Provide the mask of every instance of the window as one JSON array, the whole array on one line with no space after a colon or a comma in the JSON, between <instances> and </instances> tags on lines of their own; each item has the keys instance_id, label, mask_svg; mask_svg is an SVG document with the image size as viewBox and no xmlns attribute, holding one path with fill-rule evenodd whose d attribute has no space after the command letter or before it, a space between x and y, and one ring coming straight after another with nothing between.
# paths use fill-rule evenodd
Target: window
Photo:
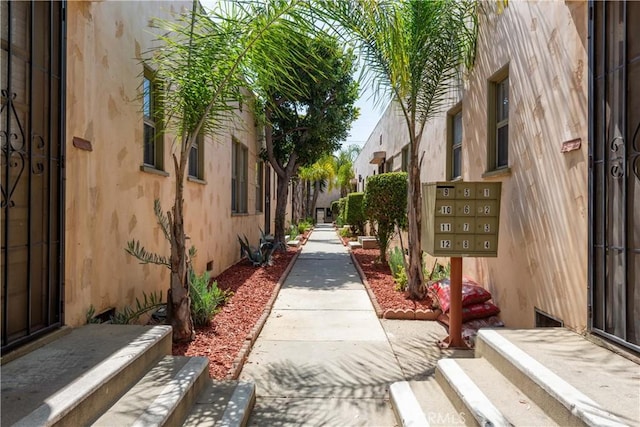
<instances>
[{"instance_id":1,"label":"window","mask_svg":"<svg viewBox=\"0 0 640 427\"><path fill-rule=\"evenodd\" d=\"M196 138L192 145L190 149L188 163L188 176L195 179L204 180L204 138L203 134L199 134Z\"/></svg>"},{"instance_id":2,"label":"window","mask_svg":"<svg viewBox=\"0 0 640 427\"><path fill-rule=\"evenodd\" d=\"M256 204L255 208L256 212L263 212L263 208L264 176L264 162L259 160L256 164Z\"/></svg>"},{"instance_id":3,"label":"window","mask_svg":"<svg viewBox=\"0 0 640 427\"><path fill-rule=\"evenodd\" d=\"M496 75L490 82L489 87L488 100L489 104L488 109L489 122L488 129L488 171L503 169L507 169L509 164L508 151L509 91L509 84L508 69L505 68Z\"/></svg>"},{"instance_id":4,"label":"window","mask_svg":"<svg viewBox=\"0 0 640 427\"><path fill-rule=\"evenodd\" d=\"M144 166L148 166L155 169L162 170L163 166L163 155L161 111L160 105L157 98L158 89L158 85L153 72L145 67L143 78L143 147L144 145L143 162Z\"/></svg>"},{"instance_id":5,"label":"window","mask_svg":"<svg viewBox=\"0 0 640 427\"><path fill-rule=\"evenodd\" d=\"M496 84L496 122L496 168L508 167L508 133L509 87L509 82L508 77Z\"/></svg>"},{"instance_id":6,"label":"window","mask_svg":"<svg viewBox=\"0 0 640 427\"><path fill-rule=\"evenodd\" d=\"M408 172L409 156L409 145L407 145L402 149L401 160L401 170L404 172Z\"/></svg>"},{"instance_id":7,"label":"window","mask_svg":"<svg viewBox=\"0 0 640 427\"><path fill-rule=\"evenodd\" d=\"M392 172L393 170L393 158L389 158L385 163L385 172Z\"/></svg>"},{"instance_id":8,"label":"window","mask_svg":"<svg viewBox=\"0 0 640 427\"><path fill-rule=\"evenodd\" d=\"M233 213L247 213L247 180L248 158L248 151L246 147L234 138L232 145L232 189L231 194L232 204L231 208Z\"/></svg>"},{"instance_id":9,"label":"window","mask_svg":"<svg viewBox=\"0 0 640 427\"><path fill-rule=\"evenodd\" d=\"M462 112L459 104L449 112L448 116L447 131L448 139L447 143L448 149L448 154L447 175L450 180L461 178L462 174L462 134L463 130L462 121Z\"/></svg>"}]
</instances>

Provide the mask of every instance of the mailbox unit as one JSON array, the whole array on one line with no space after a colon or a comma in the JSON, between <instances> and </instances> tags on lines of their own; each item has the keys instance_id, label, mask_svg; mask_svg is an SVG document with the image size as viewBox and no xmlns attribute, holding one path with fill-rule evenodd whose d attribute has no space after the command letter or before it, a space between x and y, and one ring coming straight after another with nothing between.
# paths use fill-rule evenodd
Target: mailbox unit
<instances>
[{"instance_id":1,"label":"mailbox unit","mask_svg":"<svg viewBox=\"0 0 640 427\"><path fill-rule=\"evenodd\" d=\"M422 191L423 204L422 215L422 249L433 256L444 257L497 257L501 185L501 182L460 182L443 182L423 184Z\"/></svg>"}]
</instances>

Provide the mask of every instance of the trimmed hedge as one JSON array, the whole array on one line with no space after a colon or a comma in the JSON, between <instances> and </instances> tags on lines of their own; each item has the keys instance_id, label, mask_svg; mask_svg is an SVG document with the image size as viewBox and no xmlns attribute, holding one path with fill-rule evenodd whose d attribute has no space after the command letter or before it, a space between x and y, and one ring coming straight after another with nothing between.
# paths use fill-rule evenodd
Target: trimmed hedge
<instances>
[{"instance_id":1,"label":"trimmed hedge","mask_svg":"<svg viewBox=\"0 0 640 427\"><path fill-rule=\"evenodd\" d=\"M380 249L382 262L386 262L386 251L389 242L393 236L396 224L402 227L406 224L407 208L407 172L394 172L371 176L368 179L363 202L366 219L377 226L373 227Z\"/></svg>"},{"instance_id":2,"label":"trimmed hedge","mask_svg":"<svg viewBox=\"0 0 640 427\"><path fill-rule=\"evenodd\" d=\"M338 200L338 214L337 219L336 221L338 226L342 226L346 223L345 218L345 210L347 198L343 197Z\"/></svg>"},{"instance_id":3,"label":"trimmed hedge","mask_svg":"<svg viewBox=\"0 0 640 427\"><path fill-rule=\"evenodd\" d=\"M346 223L350 225L354 234L360 235L364 234L365 224L366 220L363 203L364 197L364 193L360 192L355 192L347 195L344 218Z\"/></svg>"}]
</instances>

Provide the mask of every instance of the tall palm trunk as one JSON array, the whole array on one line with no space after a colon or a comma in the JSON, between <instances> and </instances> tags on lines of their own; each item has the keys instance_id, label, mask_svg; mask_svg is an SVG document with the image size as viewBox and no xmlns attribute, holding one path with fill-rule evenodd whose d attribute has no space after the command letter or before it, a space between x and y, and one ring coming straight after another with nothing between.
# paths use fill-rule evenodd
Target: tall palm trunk
<instances>
[{"instance_id":1,"label":"tall palm trunk","mask_svg":"<svg viewBox=\"0 0 640 427\"><path fill-rule=\"evenodd\" d=\"M184 178L186 169L187 153L191 141L188 139L183 141L179 160L173 155L176 177L176 181L174 205L171 212L168 216L170 221L171 233L171 257L170 261L171 265L170 288L168 294L168 317L172 325L174 342L189 341L196 337L190 310L189 275L187 261L186 240L184 228L183 206Z\"/></svg>"},{"instance_id":2,"label":"tall palm trunk","mask_svg":"<svg viewBox=\"0 0 640 427\"><path fill-rule=\"evenodd\" d=\"M423 281L424 277L422 266L421 227L421 204L422 206L419 155L419 143L422 132L419 132L416 136L415 114L410 118L409 132L411 144L410 145L410 161L408 179L408 201L407 208L408 230L409 264L407 269L408 289L411 298L416 299L421 299L424 295Z\"/></svg>"}]
</instances>

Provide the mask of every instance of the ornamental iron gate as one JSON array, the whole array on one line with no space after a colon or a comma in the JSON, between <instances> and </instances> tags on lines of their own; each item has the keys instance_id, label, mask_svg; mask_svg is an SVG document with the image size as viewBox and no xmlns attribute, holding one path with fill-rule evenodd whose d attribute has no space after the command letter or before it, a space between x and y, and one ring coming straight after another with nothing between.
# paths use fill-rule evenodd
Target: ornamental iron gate
<instances>
[{"instance_id":1,"label":"ornamental iron gate","mask_svg":"<svg viewBox=\"0 0 640 427\"><path fill-rule=\"evenodd\" d=\"M640 30L640 2L591 2L589 6L590 24L589 55L591 75L589 116L590 162L589 184L590 192L590 325L593 332L636 351L640 351Z\"/></svg>"},{"instance_id":2,"label":"ornamental iron gate","mask_svg":"<svg viewBox=\"0 0 640 427\"><path fill-rule=\"evenodd\" d=\"M33 339L62 324L63 231L64 65L65 55L64 44L64 1L5 1L1 3L1 78L0 83L1 209L1 335L2 353Z\"/></svg>"}]
</instances>

